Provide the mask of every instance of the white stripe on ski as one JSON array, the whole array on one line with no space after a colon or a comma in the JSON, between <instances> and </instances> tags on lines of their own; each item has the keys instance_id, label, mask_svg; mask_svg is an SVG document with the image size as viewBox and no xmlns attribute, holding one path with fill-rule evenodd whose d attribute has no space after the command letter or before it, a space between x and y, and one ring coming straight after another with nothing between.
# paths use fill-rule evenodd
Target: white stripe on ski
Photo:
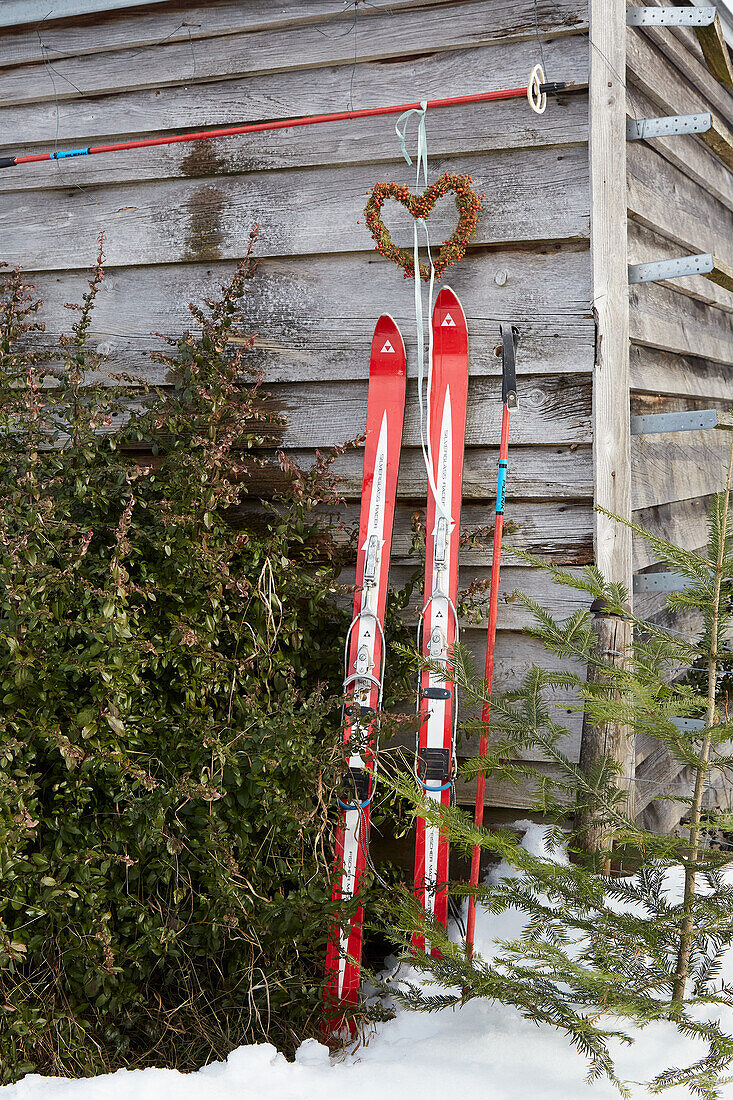
<instances>
[{"instance_id":1,"label":"white stripe on ski","mask_svg":"<svg viewBox=\"0 0 733 1100\"><path fill-rule=\"evenodd\" d=\"M344 833L344 849L342 865L342 898L350 899L354 896L358 848L361 837L361 812L357 809L345 812ZM337 992L339 999L343 999L343 992L346 968L348 960L348 944L350 936L350 924L342 928L340 943L340 951Z\"/></svg>"},{"instance_id":2,"label":"white stripe on ski","mask_svg":"<svg viewBox=\"0 0 733 1100\"><path fill-rule=\"evenodd\" d=\"M436 481L438 500L435 512L435 527L432 533L433 540L432 601L430 605L430 639L428 644L430 659L444 660L448 653L448 625L452 617L449 595L449 579L451 575L451 535L455 525L452 516L452 468L453 448L450 386L446 390L442 417ZM434 916L438 869L440 830L426 823L424 828L425 840L425 910L430 916ZM451 700L431 700L426 727L425 748L444 748L446 708L454 706ZM445 533L445 552L442 563L436 563L436 550L438 550L440 521L444 516L448 521ZM431 670L429 677L429 687L445 687L445 680ZM442 799L442 792L427 790L427 797L439 804ZM440 637L435 633L440 629Z\"/></svg>"},{"instance_id":3,"label":"white stripe on ski","mask_svg":"<svg viewBox=\"0 0 733 1100\"><path fill-rule=\"evenodd\" d=\"M359 621L355 663L348 668L348 676L358 671L379 678L380 669L375 670L375 651L378 633L377 616L384 543L388 442L387 410L384 411L376 453L370 500L366 538L363 547L366 567L370 541L374 536L378 539L373 583L363 583L360 609L362 616ZM363 814L357 809L345 813L341 892L342 899L351 899L355 893L358 850L362 841ZM369 734L369 723L363 730L357 716L350 729L354 749L349 758L349 767L362 768L366 766L364 756ZM342 928L337 992L340 1000L342 996L347 962L350 927ZM377 689L368 681L364 688L353 693L353 703L369 707L372 694Z\"/></svg>"}]
</instances>

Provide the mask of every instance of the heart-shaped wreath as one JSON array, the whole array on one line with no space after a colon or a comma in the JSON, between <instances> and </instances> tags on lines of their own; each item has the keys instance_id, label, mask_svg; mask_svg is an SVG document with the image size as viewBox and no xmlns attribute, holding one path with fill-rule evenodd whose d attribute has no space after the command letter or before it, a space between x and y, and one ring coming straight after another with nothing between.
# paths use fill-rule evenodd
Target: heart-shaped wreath
<instances>
[{"instance_id":1,"label":"heart-shaped wreath","mask_svg":"<svg viewBox=\"0 0 733 1100\"><path fill-rule=\"evenodd\" d=\"M404 269L405 278L414 277L414 262L413 253L394 244L381 216L382 207L388 198L392 198L406 207L415 219L427 218L440 198L449 193L453 193L459 217L456 229L449 239L443 242L437 258L433 262L435 276L439 279L447 267L458 262L464 255L469 241L475 232L481 207L481 199L471 186L473 181L470 176L444 173L419 196L413 195L407 186L394 183L377 183L371 191L365 210L366 223L375 239L378 253L391 260ZM430 265L419 261L420 278L426 281L430 280Z\"/></svg>"}]
</instances>

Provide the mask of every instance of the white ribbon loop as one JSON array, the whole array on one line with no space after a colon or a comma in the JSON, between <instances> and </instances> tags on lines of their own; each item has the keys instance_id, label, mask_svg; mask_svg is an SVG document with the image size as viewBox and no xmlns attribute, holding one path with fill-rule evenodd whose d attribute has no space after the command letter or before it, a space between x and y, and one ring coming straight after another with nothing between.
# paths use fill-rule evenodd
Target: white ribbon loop
<instances>
[{"instance_id":1,"label":"white ribbon loop","mask_svg":"<svg viewBox=\"0 0 733 1100\"><path fill-rule=\"evenodd\" d=\"M420 120L418 125L417 144L417 166L416 191L419 187L421 166L423 171L424 186L427 186L428 171L427 158L427 145L426 122L427 100L420 100L421 108L412 108L400 115L394 127L399 140L402 153L408 165L412 165L413 161L406 148L406 132L412 115L420 115Z\"/></svg>"},{"instance_id":2,"label":"white ribbon loop","mask_svg":"<svg viewBox=\"0 0 733 1100\"><path fill-rule=\"evenodd\" d=\"M451 526L451 517L446 515L440 501L435 478L431 443L430 420L430 395L432 386L433 340L432 320L435 272L431 254L428 228L424 218L415 218L413 225L413 239L414 291L417 339L418 397L419 404L421 445L429 486L435 502L436 518L443 514ZM420 108L411 108L398 118L395 128L405 160L410 166L414 163L407 150L406 139L408 127L413 116L418 116L415 190L419 193L421 170L425 187L428 182L428 157L426 123L427 100L421 100ZM425 408L425 320L423 311L419 251L419 226L424 232L430 271L428 298L428 329L427 408Z\"/></svg>"}]
</instances>

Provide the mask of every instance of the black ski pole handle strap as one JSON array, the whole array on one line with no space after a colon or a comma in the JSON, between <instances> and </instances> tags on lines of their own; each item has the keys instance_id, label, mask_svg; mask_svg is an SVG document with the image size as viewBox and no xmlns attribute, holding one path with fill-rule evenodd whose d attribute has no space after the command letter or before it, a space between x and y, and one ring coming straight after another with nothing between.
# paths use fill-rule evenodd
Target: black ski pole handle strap
<instances>
[{"instance_id":1,"label":"black ski pole handle strap","mask_svg":"<svg viewBox=\"0 0 733 1100\"><path fill-rule=\"evenodd\" d=\"M16 159L13 155L9 157L0 157L0 169L5 168L11 167L16 165Z\"/></svg>"},{"instance_id":2,"label":"black ski pole handle strap","mask_svg":"<svg viewBox=\"0 0 733 1100\"><path fill-rule=\"evenodd\" d=\"M516 362L516 348L519 341L519 332L515 325L501 324L503 369L502 402L511 408L516 407L517 403Z\"/></svg>"}]
</instances>

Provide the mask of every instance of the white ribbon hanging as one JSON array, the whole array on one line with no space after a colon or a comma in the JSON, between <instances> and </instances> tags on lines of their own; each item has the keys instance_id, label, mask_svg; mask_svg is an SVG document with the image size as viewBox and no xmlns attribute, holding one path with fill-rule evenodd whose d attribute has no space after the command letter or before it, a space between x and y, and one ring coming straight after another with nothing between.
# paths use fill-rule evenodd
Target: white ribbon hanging
<instances>
[{"instance_id":1,"label":"white ribbon hanging","mask_svg":"<svg viewBox=\"0 0 733 1100\"><path fill-rule=\"evenodd\" d=\"M429 485L435 502L436 514L444 515L450 525L451 517L446 514L439 499L434 472L431 442L430 406L433 360L433 340L432 319L435 272L431 254L428 228L424 218L415 218L413 226L413 254L415 286L414 290L418 356L418 392L421 446ZM421 169L425 188L428 182L428 161L426 123L427 100L420 100L421 108L412 108L400 115L395 126L402 153L408 165L414 164L406 148L406 133L411 117L415 115L419 116L417 136L416 175L415 189L419 194ZM419 225L424 231L430 270L428 298L428 329L427 410L424 401L425 377L425 327L419 259Z\"/></svg>"}]
</instances>

